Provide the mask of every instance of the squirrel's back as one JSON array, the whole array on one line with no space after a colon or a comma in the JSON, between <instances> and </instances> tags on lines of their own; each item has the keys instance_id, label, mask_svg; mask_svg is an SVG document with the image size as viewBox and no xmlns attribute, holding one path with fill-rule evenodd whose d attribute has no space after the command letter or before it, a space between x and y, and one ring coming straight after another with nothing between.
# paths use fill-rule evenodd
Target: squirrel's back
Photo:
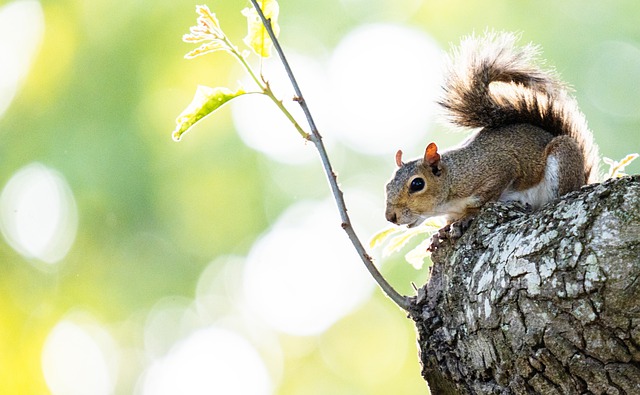
<instances>
[{"instance_id":1,"label":"squirrel's back","mask_svg":"<svg viewBox=\"0 0 640 395\"><path fill-rule=\"evenodd\" d=\"M529 124L540 127L555 136L566 135L576 140L583 153L585 166L586 183L597 182L598 172L598 155L596 146L584 116L580 111L574 98L570 95L565 86L552 71L544 70L538 66L539 47L530 44L523 47L515 46L516 36L509 33L488 33L482 37L471 36L464 40L458 49L453 52L445 72L444 94L439 104L444 107L448 120L457 126L475 128L497 128L512 124Z\"/></svg>"}]
</instances>

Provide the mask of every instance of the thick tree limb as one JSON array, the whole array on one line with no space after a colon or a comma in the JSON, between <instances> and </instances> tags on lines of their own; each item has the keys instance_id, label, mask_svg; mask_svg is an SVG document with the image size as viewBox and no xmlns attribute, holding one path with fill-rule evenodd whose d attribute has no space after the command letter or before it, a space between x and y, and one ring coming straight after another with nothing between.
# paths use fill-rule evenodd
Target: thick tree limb
<instances>
[{"instance_id":1,"label":"thick tree limb","mask_svg":"<svg viewBox=\"0 0 640 395\"><path fill-rule=\"evenodd\" d=\"M485 208L463 237L454 245L445 245L433 254L434 265L430 282L421 290L413 317L418 328L423 374L434 394L640 394L640 175L585 187L530 215L510 205L495 204Z\"/></svg>"}]
</instances>

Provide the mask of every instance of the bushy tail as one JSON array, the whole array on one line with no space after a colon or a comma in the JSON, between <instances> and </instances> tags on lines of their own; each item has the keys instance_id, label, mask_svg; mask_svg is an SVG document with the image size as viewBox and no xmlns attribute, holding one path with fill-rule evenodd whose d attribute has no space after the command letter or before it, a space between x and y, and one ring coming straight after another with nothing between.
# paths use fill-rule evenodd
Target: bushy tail
<instances>
[{"instance_id":1,"label":"bushy tail","mask_svg":"<svg viewBox=\"0 0 640 395\"><path fill-rule=\"evenodd\" d=\"M540 127L555 135L567 135L573 137L578 143L583 151L587 169L588 182L596 182L598 161L598 153L584 116L577 107L577 103L553 71L544 70L538 66L539 47L532 45L517 47L515 43L517 39L515 35L508 33L488 33L482 37L471 36L463 40L459 48L452 52L445 73L444 94L439 103L445 110L445 115L450 122L458 126L476 128L494 128L512 124L526 123Z\"/></svg>"}]
</instances>

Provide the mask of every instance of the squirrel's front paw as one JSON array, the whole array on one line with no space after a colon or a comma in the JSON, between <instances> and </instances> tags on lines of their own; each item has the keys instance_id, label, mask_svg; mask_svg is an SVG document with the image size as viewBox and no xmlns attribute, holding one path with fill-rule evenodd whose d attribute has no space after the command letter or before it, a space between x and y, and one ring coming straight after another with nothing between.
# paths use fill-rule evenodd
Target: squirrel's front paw
<instances>
[{"instance_id":1,"label":"squirrel's front paw","mask_svg":"<svg viewBox=\"0 0 640 395\"><path fill-rule=\"evenodd\" d=\"M446 226L440 229L434 234L431 237L431 242L428 248L427 247L427 251L432 252L434 251L441 246L442 242L448 238L448 234L450 226L451 225L446 225Z\"/></svg>"},{"instance_id":2,"label":"squirrel's front paw","mask_svg":"<svg viewBox=\"0 0 640 395\"><path fill-rule=\"evenodd\" d=\"M461 237L469 228L472 222L476 218L473 216L468 216L464 218L454 222L450 225L449 238L455 240Z\"/></svg>"},{"instance_id":3,"label":"squirrel's front paw","mask_svg":"<svg viewBox=\"0 0 640 395\"><path fill-rule=\"evenodd\" d=\"M432 252L441 246L444 240L449 240L454 241L460 238L469 227L475 217L473 216L468 216L460 220L454 222L438 230L431 238L431 244L426 250Z\"/></svg>"}]
</instances>

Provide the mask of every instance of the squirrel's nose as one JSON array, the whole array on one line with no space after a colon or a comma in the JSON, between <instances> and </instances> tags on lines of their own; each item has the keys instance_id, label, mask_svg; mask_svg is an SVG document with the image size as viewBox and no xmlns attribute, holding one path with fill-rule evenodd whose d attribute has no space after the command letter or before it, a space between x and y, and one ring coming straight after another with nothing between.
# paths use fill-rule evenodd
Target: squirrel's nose
<instances>
[{"instance_id":1,"label":"squirrel's nose","mask_svg":"<svg viewBox=\"0 0 640 395\"><path fill-rule=\"evenodd\" d=\"M386 219L390 222L397 224L397 216L394 210L388 210L386 213Z\"/></svg>"}]
</instances>

